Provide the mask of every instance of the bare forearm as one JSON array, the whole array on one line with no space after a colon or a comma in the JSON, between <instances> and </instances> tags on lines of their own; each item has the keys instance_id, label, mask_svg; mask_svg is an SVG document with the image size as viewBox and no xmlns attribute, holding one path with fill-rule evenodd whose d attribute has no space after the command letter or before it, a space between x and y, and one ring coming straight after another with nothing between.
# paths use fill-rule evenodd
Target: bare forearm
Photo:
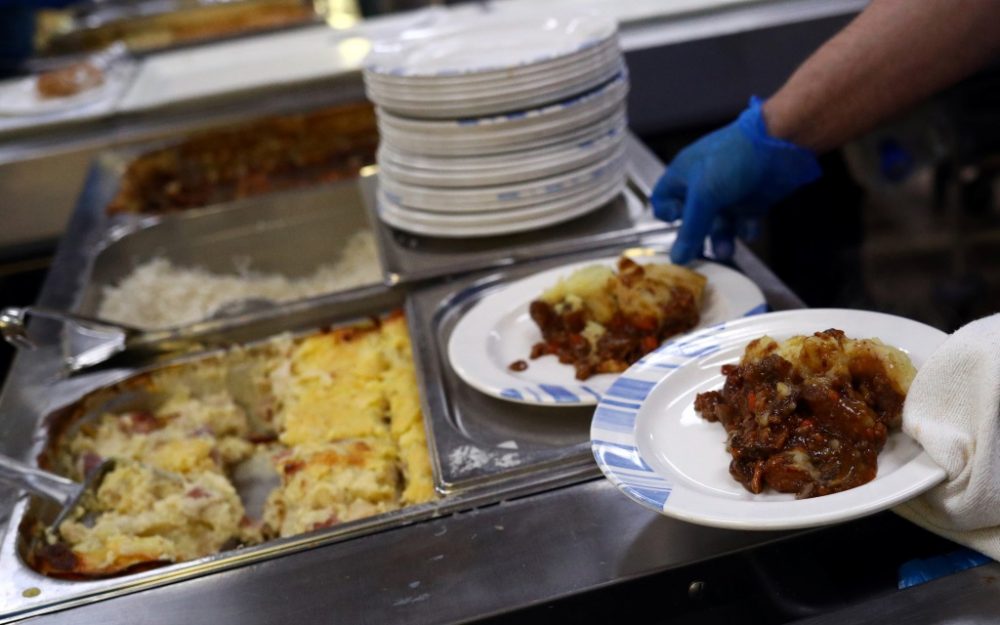
<instances>
[{"instance_id":1,"label":"bare forearm","mask_svg":"<svg viewBox=\"0 0 1000 625\"><path fill-rule=\"evenodd\" d=\"M770 134L818 152L826 151L864 132L881 121L964 77L990 61L1000 50L1000 0L874 0L860 16L812 55L765 105L764 114Z\"/></svg>"}]
</instances>

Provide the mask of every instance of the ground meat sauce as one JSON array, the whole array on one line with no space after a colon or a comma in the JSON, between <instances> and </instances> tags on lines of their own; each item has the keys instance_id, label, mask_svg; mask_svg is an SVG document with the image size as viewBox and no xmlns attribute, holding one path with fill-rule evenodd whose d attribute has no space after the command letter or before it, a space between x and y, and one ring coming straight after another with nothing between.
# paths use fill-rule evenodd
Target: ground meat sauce
<instances>
[{"instance_id":1,"label":"ground meat sauce","mask_svg":"<svg viewBox=\"0 0 1000 625\"><path fill-rule=\"evenodd\" d=\"M814 497L842 491L871 481L876 475L878 454L886 442L888 431L900 428L904 395L895 389L882 361L874 356L862 354L851 358L846 375L803 377L789 361L773 352L759 359L721 367L726 379L723 390L698 394L694 406L704 419L721 422L728 434L728 445L732 458L730 473L751 492L760 493L767 486L781 492L795 493L798 498ZM828 330L813 336L842 339L844 335L840 330Z\"/></svg>"},{"instance_id":2,"label":"ground meat sauce","mask_svg":"<svg viewBox=\"0 0 1000 625\"><path fill-rule=\"evenodd\" d=\"M668 338L694 328L700 320L700 303L692 291L682 286L671 286L665 291L669 295L658 303L657 314L627 314L621 310L616 311L610 320L602 324L604 332L595 345L582 335L589 319L583 310L572 310L561 313L552 305L542 300L531 301L528 313L542 333L543 340L532 347L530 358L535 359L545 355L555 355L561 363L574 365L576 379L584 380L597 373L619 373L658 347ZM619 260L618 279L626 289L643 290L646 276L642 266L626 258Z\"/></svg>"}]
</instances>

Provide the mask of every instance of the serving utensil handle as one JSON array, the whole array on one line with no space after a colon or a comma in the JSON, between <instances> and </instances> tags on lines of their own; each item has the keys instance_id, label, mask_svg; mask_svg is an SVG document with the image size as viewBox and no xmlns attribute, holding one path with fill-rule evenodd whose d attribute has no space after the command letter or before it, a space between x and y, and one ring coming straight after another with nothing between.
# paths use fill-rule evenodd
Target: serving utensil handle
<instances>
[{"instance_id":1,"label":"serving utensil handle","mask_svg":"<svg viewBox=\"0 0 1000 625\"><path fill-rule=\"evenodd\" d=\"M35 349L36 345L28 338L25 323L26 310L22 308L8 307L0 311L0 333L6 341L19 349Z\"/></svg>"},{"instance_id":2,"label":"serving utensil handle","mask_svg":"<svg viewBox=\"0 0 1000 625\"><path fill-rule=\"evenodd\" d=\"M77 496L81 489L81 485L64 477L36 468L5 456L0 456L0 482L8 484L51 499L63 506L65 506Z\"/></svg>"}]
</instances>

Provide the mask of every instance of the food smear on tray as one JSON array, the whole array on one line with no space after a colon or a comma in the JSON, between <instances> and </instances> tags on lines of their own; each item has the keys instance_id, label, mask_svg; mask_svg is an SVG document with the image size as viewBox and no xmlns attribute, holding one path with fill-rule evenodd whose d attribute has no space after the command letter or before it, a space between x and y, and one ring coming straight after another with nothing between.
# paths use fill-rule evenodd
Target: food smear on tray
<instances>
[{"instance_id":1,"label":"food smear on tray","mask_svg":"<svg viewBox=\"0 0 1000 625\"><path fill-rule=\"evenodd\" d=\"M232 349L219 356L154 371L108 391L96 402L138 391L151 396L149 409L108 411L76 421L95 407L81 403L48 452L50 468L77 480L109 457L117 460L115 468L105 477L92 501L85 502L54 532L47 532L30 554L34 568L55 576L101 576L124 572L135 566L180 562L279 537L286 537L429 501L436 497L406 322L401 313L393 313L380 320L333 329L299 339L281 336L260 346ZM234 476L241 467L263 459L273 487L256 519L249 516Z\"/></svg>"},{"instance_id":2,"label":"food smear on tray","mask_svg":"<svg viewBox=\"0 0 1000 625\"><path fill-rule=\"evenodd\" d=\"M598 373L620 373L671 336L690 330L698 324L707 280L701 274L677 265L662 263L641 264L623 255L617 262L617 271L605 265L593 265L582 268L557 283L529 305L530 316L540 330L543 340L534 345L530 355L532 359L551 354L557 356L561 363L574 365L576 379L584 380ZM527 368L518 362L509 367L518 372Z\"/></svg>"},{"instance_id":3,"label":"food smear on tray","mask_svg":"<svg viewBox=\"0 0 1000 625\"><path fill-rule=\"evenodd\" d=\"M369 229L363 229L350 236L337 261L320 265L310 274L292 279L280 274L256 272L246 267L237 274L219 274L197 267L190 268L176 266L165 258L157 258L137 266L117 284L103 288L97 316L106 320L146 330L163 329L203 321L228 305L255 300L287 302L345 290L359 286L381 283L382 277L373 235Z\"/></svg>"},{"instance_id":4,"label":"food smear on tray","mask_svg":"<svg viewBox=\"0 0 1000 625\"><path fill-rule=\"evenodd\" d=\"M151 151L137 157L127 165L118 193L107 206L108 214L127 213L162 214L203 207L267 193L356 177L362 167L374 163L378 137L373 107L367 103L357 103L310 112L265 119L225 129L208 131L192 136L178 144Z\"/></svg>"},{"instance_id":5,"label":"food smear on tray","mask_svg":"<svg viewBox=\"0 0 1000 625\"><path fill-rule=\"evenodd\" d=\"M732 457L729 473L749 491L756 494L768 488L806 498L843 491L870 482L877 474L877 456L885 444L889 432L900 429L903 403L916 370L905 353L874 338L854 340L835 328L805 336L794 336L780 343L767 336L751 341L739 363L722 366L726 380L722 390L697 394L694 408L705 420L722 423L728 435L728 450Z\"/></svg>"},{"instance_id":6,"label":"food smear on tray","mask_svg":"<svg viewBox=\"0 0 1000 625\"><path fill-rule=\"evenodd\" d=\"M64 67L44 72L38 75L36 79L36 90L39 96L44 99L52 99L69 97L99 87L105 83L105 76L103 71L93 64L88 62L78 62Z\"/></svg>"}]
</instances>

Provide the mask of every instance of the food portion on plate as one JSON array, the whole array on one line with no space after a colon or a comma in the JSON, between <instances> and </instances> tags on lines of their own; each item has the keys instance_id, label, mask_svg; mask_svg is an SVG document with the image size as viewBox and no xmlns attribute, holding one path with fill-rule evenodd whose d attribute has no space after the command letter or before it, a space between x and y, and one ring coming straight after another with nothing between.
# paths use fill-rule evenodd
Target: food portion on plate
<instances>
[{"instance_id":1,"label":"food portion on plate","mask_svg":"<svg viewBox=\"0 0 1000 625\"><path fill-rule=\"evenodd\" d=\"M625 248L613 255L551 267L509 283L499 281L486 290L478 285L456 295L457 301L474 302L461 315L447 339L448 360L456 374L471 387L498 399L525 404L567 407L596 405L629 362L662 345L664 338L760 313L767 308L763 294L753 281L734 269L708 261L698 261L686 268L671 265L669 257L655 248Z\"/></svg>"},{"instance_id":2,"label":"food portion on plate","mask_svg":"<svg viewBox=\"0 0 1000 625\"><path fill-rule=\"evenodd\" d=\"M235 348L212 358L154 371L84 400L59 431L42 464L77 481L107 458L118 460L91 501L84 502L54 533L37 526L30 560L36 569L55 576L98 576L119 573L134 567L186 561L280 537L286 537L432 500L436 497L405 317L395 312L382 319L325 331L298 339L283 336L251 348ZM258 511L251 511L243 495L248 474L266 487ZM138 392L149 398L146 408L104 408Z\"/></svg>"},{"instance_id":3,"label":"food portion on plate","mask_svg":"<svg viewBox=\"0 0 1000 625\"><path fill-rule=\"evenodd\" d=\"M530 356L533 360L546 355L555 355L561 363L573 365L576 379L583 380L600 373L620 373L643 356L657 348L663 341L698 325L707 280L703 275L680 266L664 263L640 264L623 255L617 262L617 272L611 267L599 264L589 265L560 280L529 305L530 316L541 332L543 340L533 345ZM524 370L523 361L512 363L512 370Z\"/></svg>"},{"instance_id":4,"label":"food portion on plate","mask_svg":"<svg viewBox=\"0 0 1000 625\"><path fill-rule=\"evenodd\" d=\"M914 374L948 337L944 332L916 321L882 313L843 309L802 309L761 314L714 325L669 342L625 371L603 396L594 415L591 430L592 449L599 467L621 492L643 507L684 521L722 528L749 530L774 530L812 527L849 520L890 508L941 484L947 475L915 440L899 429L900 409ZM727 440L735 441L736 457L727 452Z\"/></svg>"},{"instance_id":5,"label":"food portion on plate","mask_svg":"<svg viewBox=\"0 0 1000 625\"><path fill-rule=\"evenodd\" d=\"M706 420L723 424L728 435L728 450L732 457L729 469L731 475L752 493L761 493L766 487L805 499L843 491L872 481L877 475L877 460L890 432L900 429L903 403L916 369L905 353L874 338L852 340L842 330L830 329L808 336L796 335L780 343L767 335L750 342L739 363L721 367L726 380L723 389L697 394L694 409Z\"/></svg>"}]
</instances>

